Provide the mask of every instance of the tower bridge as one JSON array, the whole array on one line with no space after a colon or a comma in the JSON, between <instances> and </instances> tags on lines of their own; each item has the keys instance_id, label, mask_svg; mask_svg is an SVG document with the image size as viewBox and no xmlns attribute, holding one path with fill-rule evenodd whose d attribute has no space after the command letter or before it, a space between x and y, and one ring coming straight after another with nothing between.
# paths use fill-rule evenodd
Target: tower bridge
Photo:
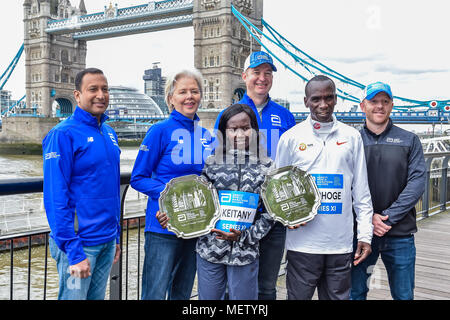
<instances>
[{"instance_id":1,"label":"tower bridge","mask_svg":"<svg viewBox=\"0 0 450 320\"><path fill-rule=\"evenodd\" d=\"M117 5L106 7L104 12L99 12L91 14L87 14L79 16L75 15L70 18L55 20L49 20L45 32L49 34L60 35L72 35L75 40L93 40L139 33L193 26L193 18L194 0L167 0L159 2L150 2L145 4L124 8L118 8Z\"/></svg>"},{"instance_id":2,"label":"tower bridge","mask_svg":"<svg viewBox=\"0 0 450 320\"><path fill-rule=\"evenodd\" d=\"M251 49L259 51L260 45L254 41L232 14L231 7L235 6L253 23L260 27L263 13L263 0L174 0L152 1L139 5L122 8L109 4L102 12L88 13L84 0L80 0L78 7L72 6L69 0L24 0L24 36L26 85L26 105L30 113L50 117L55 115L53 108L55 100L59 105L63 115L71 114L75 106L73 91L75 75L86 67L87 41L186 27L194 27L194 65L204 76L205 96L202 104L205 108L214 109L228 105L235 92L241 92L245 87L241 77L243 64Z\"/></svg>"},{"instance_id":3,"label":"tower bridge","mask_svg":"<svg viewBox=\"0 0 450 320\"><path fill-rule=\"evenodd\" d=\"M38 124L36 130L42 136L52 124L56 115L55 106L59 104L58 116L66 117L72 113L76 103L73 97L75 75L86 67L87 41L187 27L194 28L194 65L204 76L204 95L201 109L212 121L214 113L236 101L245 90L241 75L244 62L250 52L263 49L271 54L278 63L304 82L316 74L324 74L336 81L339 100L352 104L352 110L356 110L360 100L357 95L364 89L365 85L347 77L320 62L293 44L263 19L263 0L175 0L147 1L143 4L121 8L110 3L101 12L87 13L85 0L72 0L80 3L74 7L69 0L23 0L24 24L24 42L11 63L0 79L0 90L5 84L24 52L26 74L24 103L17 103L1 113L3 117L25 114L32 115L46 125ZM450 100L434 100L422 101L394 96L394 111L392 115L394 122L416 124L450 124ZM336 112L337 119L350 124L363 123L364 117L362 111ZM153 123L159 119L122 119L118 117L115 121ZM309 113L293 112L297 121L305 120Z\"/></svg>"}]
</instances>

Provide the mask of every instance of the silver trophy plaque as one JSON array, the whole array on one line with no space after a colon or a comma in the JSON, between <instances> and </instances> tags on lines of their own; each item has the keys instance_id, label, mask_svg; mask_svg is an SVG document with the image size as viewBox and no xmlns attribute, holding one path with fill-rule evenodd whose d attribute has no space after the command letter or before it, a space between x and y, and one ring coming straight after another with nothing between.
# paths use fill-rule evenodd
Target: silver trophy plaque
<instances>
[{"instance_id":1,"label":"silver trophy plaque","mask_svg":"<svg viewBox=\"0 0 450 320\"><path fill-rule=\"evenodd\" d=\"M167 183L165 189L160 193L159 203L160 211L165 213L169 216L168 230L173 232L179 237L187 239L196 237L207 234L213 229L220 216L220 206L217 192L213 185L203 177L196 175L188 175L172 179Z\"/></svg>"},{"instance_id":2,"label":"silver trophy plaque","mask_svg":"<svg viewBox=\"0 0 450 320\"><path fill-rule=\"evenodd\" d=\"M295 166L288 166L273 170L267 174L261 189L261 196L267 210L274 220L279 221L286 226L293 226L310 221L315 217L321 204L319 191L313 177L308 174L304 171Z\"/></svg>"}]
</instances>

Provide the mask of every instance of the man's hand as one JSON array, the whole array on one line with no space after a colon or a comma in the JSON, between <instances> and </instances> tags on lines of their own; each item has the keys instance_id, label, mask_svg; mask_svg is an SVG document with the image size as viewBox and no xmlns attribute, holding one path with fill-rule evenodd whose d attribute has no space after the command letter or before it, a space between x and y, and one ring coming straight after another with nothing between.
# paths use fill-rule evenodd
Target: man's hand
<instances>
[{"instance_id":1,"label":"man's hand","mask_svg":"<svg viewBox=\"0 0 450 320\"><path fill-rule=\"evenodd\" d=\"M116 244L116 248L115 255L113 262L113 264L114 264L119 261L121 253L120 244Z\"/></svg>"},{"instance_id":2,"label":"man's hand","mask_svg":"<svg viewBox=\"0 0 450 320\"><path fill-rule=\"evenodd\" d=\"M90 276L91 276L90 263L87 257L86 259L78 263L79 264L72 265L69 267L70 273L71 276L79 278L86 278Z\"/></svg>"},{"instance_id":3,"label":"man's hand","mask_svg":"<svg viewBox=\"0 0 450 320\"><path fill-rule=\"evenodd\" d=\"M156 217L160 224L163 229L166 229L168 224L169 218L166 213L158 211L157 210Z\"/></svg>"},{"instance_id":4,"label":"man's hand","mask_svg":"<svg viewBox=\"0 0 450 320\"><path fill-rule=\"evenodd\" d=\"M214 232L218 234L216 237L218 239L233 241L237 241L238 240L241 233L242 232L231 228L230 227L230 232L226 232L218 229L212 229L211 232Z\"/></svg>"},{"instance_id":5,"label":"man's hand","mask_svg":"<svg viewBox=\"0 0 450 320\"><path fill-rule=\"evenodd\" d=\"M372 219L372 223L374 227L374 229L373 233L377 236L381 237L385 235L392 227L384 223L388 218L389 217L388 215L384 216L376 213L375 212Z\"/></svg>"},{"instance_id":6,"label":"man's hand","mask_svg":"<svg viewBox=\"0 0 450 320\"><path fill-rule=\"evenodd\" d=\"M366 259L370 254L372 252L370 244L360 241L358 241L357 246L357 247L354 258L354 262L353 263L355 267L357 265Z\"/></svg>"}]
</instances>

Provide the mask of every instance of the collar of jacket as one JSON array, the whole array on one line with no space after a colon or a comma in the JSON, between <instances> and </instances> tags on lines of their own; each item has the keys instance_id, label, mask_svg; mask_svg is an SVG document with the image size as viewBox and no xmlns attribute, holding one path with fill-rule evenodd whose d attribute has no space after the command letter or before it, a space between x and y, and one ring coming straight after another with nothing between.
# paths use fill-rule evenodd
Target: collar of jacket
<instances>
[{"instance_id":1,"label":"collar of jacket","mask_svg":"<svg viewBox=\"0 0 450 320\"><path fill-rule=\"evenodd\" d=\"M192 130L198 125L198 122L200 119L197 114L194 115L194 119L190 119L174 109L171 113L169 118L174 120L180 123L181 125L187 129Z\"/></svg>"},{"instance_id":2,"label":"collar of jacket","mask_svg":"<svg viewBox=\"0 0 450 320\"><path fill-rule=\"evenodd\" d=\"M228 149L227 152L227 154L232 155L235 160L240 159L245 159L245 161L251 160L253 161L257 161L258 159L257 155L252 152L248 151L250 150L232 149Z\"/></svg>"},{"instance_id":3,"label":"collar of jacket","mask_svg":"<svg viewBox=\"0 0 450 320\"><path fill-rule=\"evenodd\" d=\"M251 107L255 114L258 122L259 127L261 128L261 120L259 116L259 113L257 109L255 104L251 98L245 93L241 101L241 103L245 104ZM271 99L269 95L268 94L267 102L263 110L271 103Z\"/></svg>"},{"instance_id":4,"label":"collar of jacket","mask_svg":"<svg viewBox=\"0 0 450 320\"><path fill-rule=\"evenodd\" d=\"M237 149L231 148L233 149L228 149L227 152L229 154L238 157L245 156L247 157L251 155L252 153L248 150Z\"/></svg>"},{"instance_id":5,"label":"collar of jacket","mask_svg":"<svg viewBox=\"0 0 450 320\"><path fill-rule=\"evenodd\" d=\"M256 111L256 106L253 100L245 93L241 101L246 104L255 109ZM269 104L271 100L270 95L268 95L266 106L269 105Z\"/></svg>"},{"instance_id":6,"label":"collar of jacket","mask_svg":"<svg viewBox=\"0 0 450 320\"><path fill-rule=\"evenodd\" d=\"M310 113L305 121L307 121L307 123L311 130L314 135L318 136L318 135L314 129L313 126L312 122L313 120L311 116L311 114ZM337 130L338 122L336 117L334 113L333 112L332 117L333 126L330 132L330 134Z\"/></svg>"},{"instance_id":7,"label":"collar of jacket","mask_svg":"<svg viewBox=\"0 0 450 320\"><path fill-rule=\"evenodd\" d=\"M392 119L390 117L387 125L384 131L379 134L377 134L371 131L367 126L366 120L364 123L364 130L370 135L375 138L377 138L381 136L385 135L389 132L393 125Z\"/></svg>"},{"instance_id":8,"label":"collar of jacket","mask_svg":"<svg viewBox=\"0 0 450 320\"><path fill-rule=\"evenodd\" d=\"M77 106L73 114L74 119L75 119L86 124L97 128L103 124L110 117L106 116L108 115L102 114L100 120L100 125L96 117L84 110L78 106Z\"/></svg>"}]
</instances>

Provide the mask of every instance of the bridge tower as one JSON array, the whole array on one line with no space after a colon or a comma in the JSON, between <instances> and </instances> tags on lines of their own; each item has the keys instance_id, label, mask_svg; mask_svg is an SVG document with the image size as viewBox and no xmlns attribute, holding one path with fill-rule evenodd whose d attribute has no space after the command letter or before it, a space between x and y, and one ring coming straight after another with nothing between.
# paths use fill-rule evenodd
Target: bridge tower
<instances>
[{"instance_id":1,"label":"bridge tower","mask_svg":"<svg viewBox=\"0 0 450 320\"><path fill-rule=\"evenodd\" d=\"M76 103L73 97L74 81L76 73L85 68L86 54L86 41L73 39L72 35L52 35L45 32L49 19L65 19L77 15L86 14L84 0L81 0L78 8L71 5L70 0L24 0L23 6L24 12L24 40L26 84L26 104L29 112L35 112L40 115L51 117L57 115L56 101L60 107L59 114L71 114Z\"/></svg>"},{"instance_id":2,"label":"bridge tower","mask_svg":"<svg viewBox=\"0 0 450 320\"><path fill-rule=\"evenodd\" d=\"M194 0L193 18L194 36L194 65L202 74L204 78L204 98L202 104L202 109L217 109L226 107L234 101L237 101L245 90L245 86L241 78L244 63L250 52L260 50L260 46L248 33L245 29L233 15L230 8L232 4L256 26L262 29L261 20L263 13L263 0Z\"/></svg>"}]
</instances>

